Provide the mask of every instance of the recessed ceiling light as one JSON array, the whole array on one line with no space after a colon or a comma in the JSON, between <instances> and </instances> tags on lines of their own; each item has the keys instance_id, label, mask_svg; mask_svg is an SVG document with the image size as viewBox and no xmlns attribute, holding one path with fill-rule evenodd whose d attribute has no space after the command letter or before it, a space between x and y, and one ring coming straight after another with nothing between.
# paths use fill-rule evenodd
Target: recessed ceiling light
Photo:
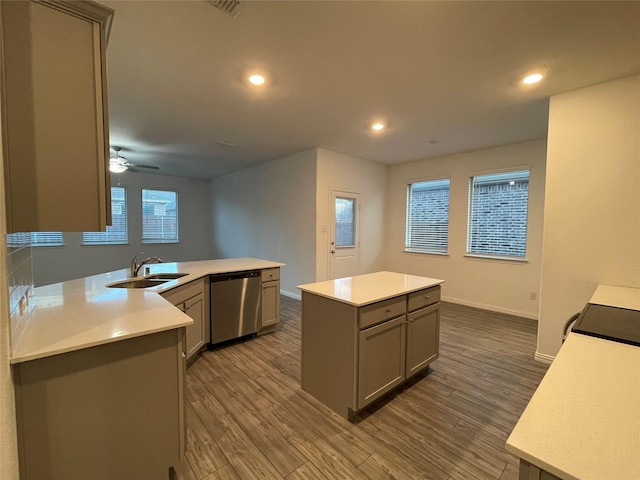
<instances>
[{"instance_id":1,"label":"recessed ceiling light","mask_svg":"<svg viewBox=\"0 0 640 480\"><path fill-rule=\"evenodd\" d=\"M542 80L543 76L543 75L539 73L535 73L527 76L522 80L522 83L527 84L533 84L538 82Z\"/></svg>"},{"instance_id":2,"label":"recessed ceiling light","mask_svg":"<svg viewBox=\"0 0 640 480\"><path fill-rule=\"evenodd\" d=\"M263 85L265 82L265 77L259 74L254 74L250 76L249 75L248 81L255 85Z\"/></svg>"},{"instance_id":3,"label":"recessed ceiling light","mask_svg":"<svg viewBox=\"0 0 640 480\"><path fill-rule=\"evenodd\" d=\"M371 129L375 131L380 131L384 129L385 127L386 126L382 123L380 122L376 122L371 125Z\"/></svg>"}]
</instances>

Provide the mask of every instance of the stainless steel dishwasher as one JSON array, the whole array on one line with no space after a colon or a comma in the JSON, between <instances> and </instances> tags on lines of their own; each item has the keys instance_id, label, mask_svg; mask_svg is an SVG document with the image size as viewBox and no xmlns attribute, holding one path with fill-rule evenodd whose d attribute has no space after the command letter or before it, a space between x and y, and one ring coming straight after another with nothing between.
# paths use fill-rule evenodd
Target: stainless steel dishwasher
<instances>
[{"instance_id":1,"label":"stainless steel dishwasher","mask_svg":"<svg viewBox=\"0 0 640 480\"><path fill-rule=\"evenodd\" d=\"M260 297L261 285L260 270L227 274L214 275L210 276L211 334L211 344L216 344L248 335L257 333L260 308Z\"/></svg>"}]
</instances>

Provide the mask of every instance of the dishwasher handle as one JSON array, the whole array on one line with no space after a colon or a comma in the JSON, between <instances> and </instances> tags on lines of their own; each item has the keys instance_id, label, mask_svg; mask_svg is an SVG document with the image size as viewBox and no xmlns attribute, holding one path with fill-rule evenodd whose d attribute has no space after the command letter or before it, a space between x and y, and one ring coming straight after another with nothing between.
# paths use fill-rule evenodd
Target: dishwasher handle
<instances>
[{"instance_id":1,"label":"dishwasher handle","mask_svg":"<svg viewBox=\"0 0 640 480\"><path fill-rule=\"evenodd\" d=\"M210 276L210 282L216 282L234 280L248 278L261 277L261 273L260 269L255 271L249 271L239 272L220 274L215 274Z\"/></svg>"}]
</instances>

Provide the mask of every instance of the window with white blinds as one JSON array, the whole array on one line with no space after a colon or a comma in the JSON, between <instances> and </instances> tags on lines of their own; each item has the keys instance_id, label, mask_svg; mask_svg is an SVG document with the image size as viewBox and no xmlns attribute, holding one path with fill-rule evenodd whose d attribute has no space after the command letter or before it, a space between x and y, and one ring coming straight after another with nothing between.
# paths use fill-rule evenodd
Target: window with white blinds
<instances>
[{"instance_id":1,"label":"window with white blinds","mask_svg":"<svg viewBox=\"0 0 640 480\"><path fill-rule=\"evenodd\" d=\"M524 260L526 253L529 177L529 170L521 170L508 172L476 176L470 177L469 188L469 205L467 247L467 255L507 257Z\"/></svg>"},{"instance_id":2,"label":"window with white blinds","mask_svg":"<svg viewBox=\"0 0 640 480\"><path fill-rule=\"evenodd\" d=\"M166 190L158 190L142 189L142 243L178 243L178 221L177 192Z\"/></svg>"},{"instance_id":3,"label":"window with white blinds","mask_svg":"<svg viewBox=\"0 0 640 480\"><path fill-rule=\"evenodd\" d=\"M449 195L450 185L449 178L412 183L407 186L407 207L405 251L424 253L447 254L448 250Z\"/></svg>"},{"instance_id":4,"label":"window with white blinds","mask_svg":"<svg viewBox=\"0 0 640 480\"><path fill-rule=\"evenodd\" d=\"M126 195L126 191L124 187L111 187L111 194L112 225L107 227L105 232L83 232L82 243L85 245L111 245L128 244L128 238L127 207Z\"/></svg>"},{"instance_id":5,"label":"window with white blinds","mask_svg":"<svg viewBox=\"0 0 640 480\"><path fill-rule=\"evenodd\" d=\"M36 247L49 246L64 246L62 232L31 232L31 245Z\"/></svg>"}]
</instances>

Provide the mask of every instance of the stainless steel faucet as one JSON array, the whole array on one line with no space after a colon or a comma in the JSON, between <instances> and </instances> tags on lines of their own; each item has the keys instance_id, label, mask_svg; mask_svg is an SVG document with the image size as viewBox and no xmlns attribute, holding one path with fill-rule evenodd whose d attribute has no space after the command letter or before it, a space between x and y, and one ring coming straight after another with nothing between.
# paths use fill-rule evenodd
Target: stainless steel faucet
<instances>
[{"instance_id":1,"label":"stainless steel faucet","mask_svg":"<svg viewBox=\"0 0 640 480\"><path fill-rule=\"evenodd\" d=\"M140 269L144 265L152 263L161 263L164 261L159 257L150 257L146 259L139 263L137 261L137 257L144 254L141 252L134 256L131 260L130 267L130 277L137 277Z\"/></svg>"}]
</instances>

